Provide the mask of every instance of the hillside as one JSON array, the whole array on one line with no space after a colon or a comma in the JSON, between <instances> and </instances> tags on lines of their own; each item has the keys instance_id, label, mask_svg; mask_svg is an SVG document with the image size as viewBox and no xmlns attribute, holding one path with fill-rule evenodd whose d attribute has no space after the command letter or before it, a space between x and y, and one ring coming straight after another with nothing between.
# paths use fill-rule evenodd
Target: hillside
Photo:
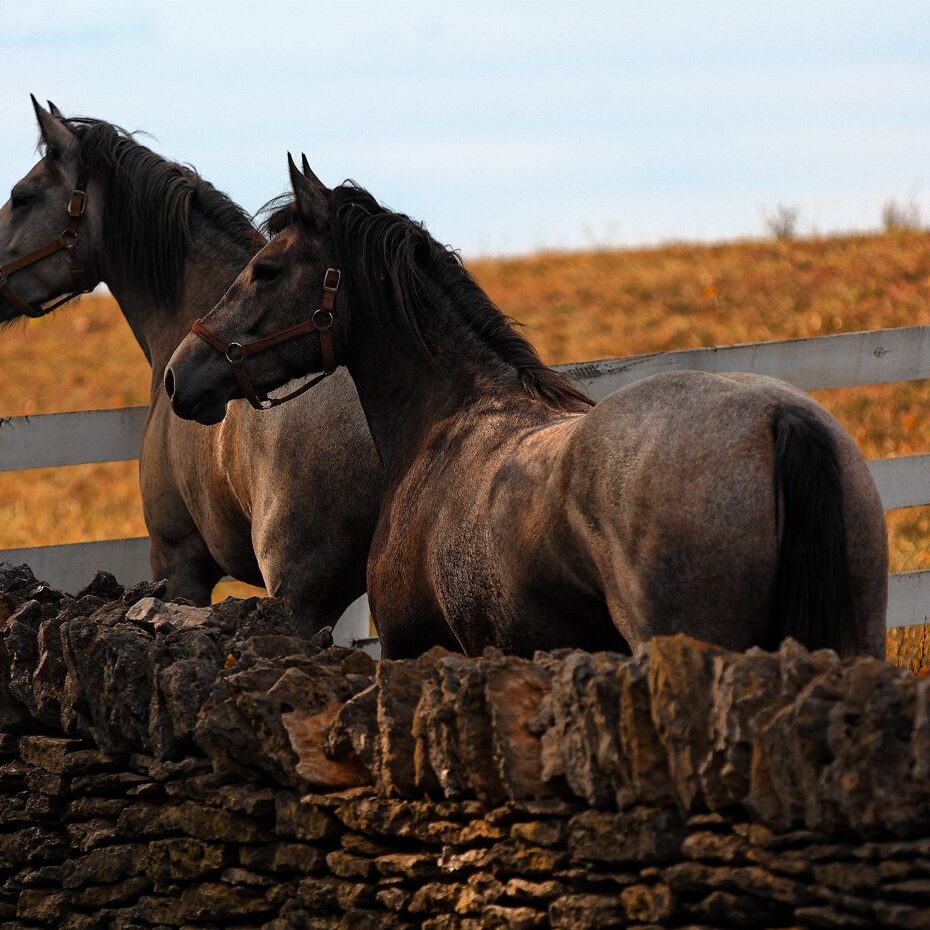
<instances>
[{"instance_id":1,"label":"hillside","mask_svg":"<svg viewBox=\"0 0 930 930\"><path fill-rule=\"evenodd\" d=\"M742 242L714 245L672 245L656 248L538 256L471 263L474 274L505 312L525 323L527 334L550 363L680 348L930 323L930 234L904 233L779 242ZM112 299L92 296L49 317L17 324L0 333L0 368L4 375L0 416L146 403L149 384L148 366ZM135 462L0 474L0 548L144 534ZM930 385L924 382L819 393L818 397L847 426L868 458L930 451ZM912 570L930 565L930 511L920 508L891 514L893 571Z\"/></svg>"}]
</instances>

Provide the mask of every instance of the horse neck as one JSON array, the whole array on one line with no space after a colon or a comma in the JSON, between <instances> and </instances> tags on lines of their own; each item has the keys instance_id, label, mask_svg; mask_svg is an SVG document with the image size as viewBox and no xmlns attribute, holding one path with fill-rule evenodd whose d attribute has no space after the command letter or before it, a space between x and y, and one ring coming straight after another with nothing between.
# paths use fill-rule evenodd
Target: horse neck
<instances>
[{"instance_id":1,"label":"horse neck","mask_svg":"<svg viewBox=\"0 0 930 930\"><path fill-rule=\"evenodd\" d=\"M207 313L219 300L242 269L263 243L257 232L253 248L248 248L220 233L204 218L197 214L192 218L192 237L185 263L182 292L178 303L158 300L143 283L128 275L125 279L112 272L108 273L103 261L103 277L117 301L136 339L152 367L153 398L160 387L164 368L173 351L188 332L193 321Z\"/></svg>"},{"instance_id":2,"label":"horse neck","mask_svg":"<svg viewBox=\"0 0 930 930\"><path fill-rule=\"evenodd\" d=\"M344 362L353 378L368 425L385 470L388 487L406 472L430 435L435 436L437 423L456 428L459 437L471 418L474 428L489 429L480 412L493 410L499 424L503 412L514 425L541 424L557 417L552 410L528 395L520 385L514 368L505 364L474 332L455 332L441 322L454 312L447 295L442 295L436 299L435 312L420 322L424 338L435 354L432 359L425 358L411 335L400 334L390 321L367 307L361 308L365 325L353 327L346 341L351 348Z\"/></svg>"}]
</instances>

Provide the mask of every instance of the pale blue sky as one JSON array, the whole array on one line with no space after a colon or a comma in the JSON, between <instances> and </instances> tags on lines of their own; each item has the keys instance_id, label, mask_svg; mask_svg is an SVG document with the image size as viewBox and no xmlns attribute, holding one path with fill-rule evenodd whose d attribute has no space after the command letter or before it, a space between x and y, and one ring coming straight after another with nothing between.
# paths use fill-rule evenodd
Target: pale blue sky
<instances>
[{"instance_id":1,"label":"pale blue sky","mask_svg":"<svg viewBox=\"0 0 930 930\"><path fill-rule=\"evenodd\" d=\"M0 189L7 189L30 165L35 132L28 92L54 100L65 112L98 116L152 133L156 150L191 164L251 211L286 187L285 151L306 151L318 173L330 183L352 176L391 206L424 220L434 235L469 254L685 239L715 239L762 234L762 211L783 203L801 207L801 231L876 228L884 200L916 198L930 222L930 3L592 2L302 2L0 2Z\"/></svg>"}]
</instances>

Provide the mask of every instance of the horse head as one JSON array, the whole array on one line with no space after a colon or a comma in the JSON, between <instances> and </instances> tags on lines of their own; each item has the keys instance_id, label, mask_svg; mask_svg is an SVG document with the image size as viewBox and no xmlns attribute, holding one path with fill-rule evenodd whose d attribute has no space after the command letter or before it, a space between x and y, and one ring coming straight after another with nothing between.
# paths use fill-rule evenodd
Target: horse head
<instances>
[{"instance_id":1,"label":"horse head","mask_svg":"<svg viewBox=\"0 0 930 930\"><path fill-rule=\"evenodd\" d=\"M283 398L268 400L267 393L292 379L313 372L331 373L336 367L336 345L344 323L334 311L342 274L335 267L329 223L331 193L312 172L304 156L302 173L288 155L294 200L268 221L274 236L256 255L209 314L194 323L192 331L177 348L166 367L164 384L176 414L208 425L223 419L229 400L246 397L256 409L265 409L287 400L316 383L319 377Z\"/></svg>"},{"instance_id":2,"label":"horse head","mask_svg":"<svg viewBox=\"0 0 930 930\"><path fill-rule=\"evenodd\" d=\"M91 290L97 281L92 272L95 245L101 226L102 192L82 164L78 137L53 104L46 111L33 96L32 101L38 122L43 156L12 189L10 198L0 209L0 321L8 321L22 316L39 317L76 294Z\"/></svg>"}]
</instances>

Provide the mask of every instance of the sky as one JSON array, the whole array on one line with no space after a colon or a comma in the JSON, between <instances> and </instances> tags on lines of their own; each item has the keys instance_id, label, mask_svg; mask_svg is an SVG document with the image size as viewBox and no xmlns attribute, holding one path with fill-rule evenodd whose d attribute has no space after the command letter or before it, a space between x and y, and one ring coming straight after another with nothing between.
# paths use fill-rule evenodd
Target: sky
<instances>
[{"instance_id":1,"label":"sky","mask_svg":"<svg viewBox=\"0 0 930 930\"><path fill-rule=\"evenodd\" d=\"M469 256L759 236L779 204L799 208L799 233L878 229L884 201L915 202L930 224L930 2L620 2L429 0L425 2L109 2L0 0L0 189L7 190L33 164L36 130L28 93L54 101L65 113L99 117L152 134L142 140L172 159L189 163L251 212L287 187L286 151L306 152L317 174L330 185L352 177L387 205L424 221L436 238Z\"/></svg>"}]
</instances>

